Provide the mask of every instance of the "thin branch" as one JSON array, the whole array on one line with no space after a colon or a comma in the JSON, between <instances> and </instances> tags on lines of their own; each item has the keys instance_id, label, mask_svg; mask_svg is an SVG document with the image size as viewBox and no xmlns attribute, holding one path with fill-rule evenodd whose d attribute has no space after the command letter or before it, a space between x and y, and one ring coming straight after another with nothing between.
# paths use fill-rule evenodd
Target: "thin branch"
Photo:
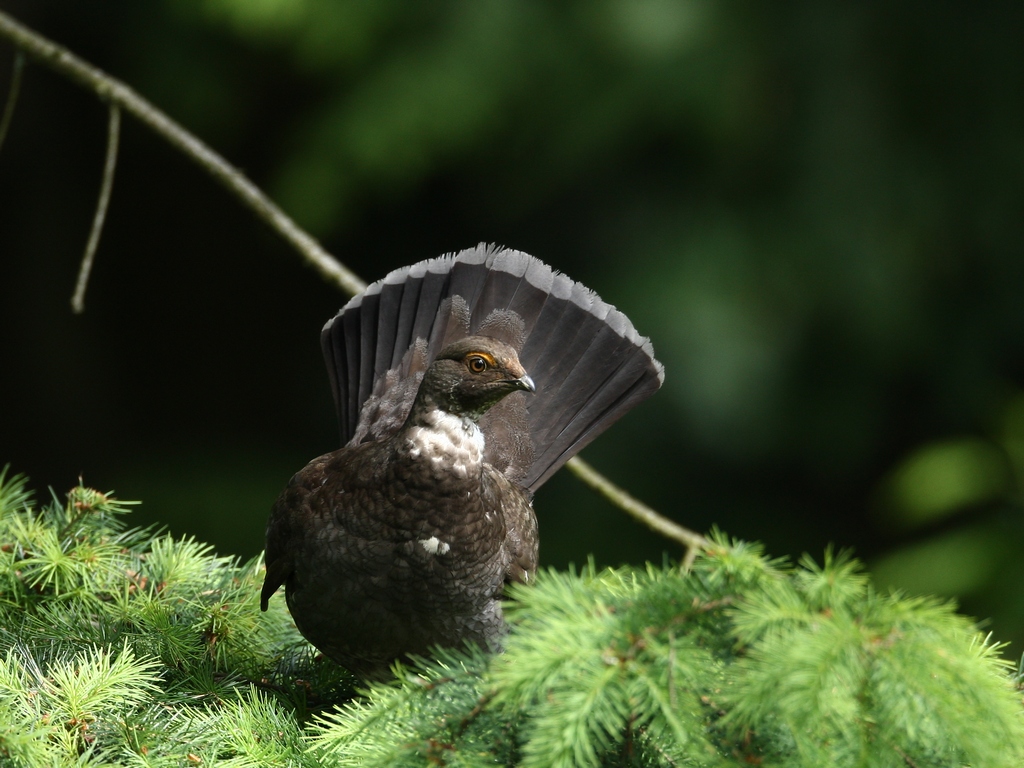
<instances>
[{"instance_id":1,"label":"thin branch","mask_svg":"<svg viewBox=\"0 0 1024 768\"><path fill-rule=\"evenodd\" d=\"M705 538L705 543L699 547L695 546L688 548L681 563L681 570L684 572L689 572L692 567L697 555L701 551L704 549L708 542Z\"/></svg>"},{"instance_id":2,"label":"thin branch","mask_svg":"<svg viewBox=\"0 0 1024 768\"><path fill-rule=\"evenodd\" d=\"M326 279L352 296L362 290L366 284L322 248L316 240L303 230L240 171L128 86L74 55L70 51L21 24L6 13L0 12L0 36L9 40L29 56L92 91L102 100L118 106L139 120L196 163L232 192L293 247L312 266Z\"/></svg>"},{"instance_id":3,"label":"thin branch","mask_svg":"<svg viewBox=\"0 0 1024 768\"><path fill-rule=\"evenodd\" d=\"M96 251L105 219L113 184L116 166L120 132L120 108L112 102L109 108L108 141L100 192L91 229L81 264L74 294L71 301L72 310L77 314L84 312L84 299Z\"/></svg>"},{"instance_id":4,"label":"thin branch","mask_svg":"<svg viewBox=\"0 0 1024 768\"><path fill-rule=\"evenodd\" d=\"M31 30L0 10L0 37L7 39L30 56L92 91L115 110L118 106L134 116L213 176L254 211L256 215L276 231L323 277L351 295L361 292L367 286L362 280L328 253L237 169L202 142L126 85L77 57L65 48ZM700 550L709 544L703 536L675 523L628 494L577 456L565 465L581 480L597 490L614 504L661 535L678 542L687 549L682 566L687 569ZM102 189L93 229L96 239L102 223L100 208L105 212L106 205ZM91 260L88 247L82 270L88 280L87 260ZM114 175L108 142L109 178ZM108 175L105 171L104 188L108 186ZM112 110L111 121L116 121Z\"/></svg>"},{"instance_id":5,"label":"thin branch","mask_svg":"<svg viewBox=\"0 0 1024 768\"><path fill-rule=\"evenodd\" d=\"M15 53L12 70L11 80L3 114L0 120L0 149L2 147L12 120L20 89L24 64L24 55L20 49Z\"/></svg>"},{"instance_id":6,"label":"thin branch","mask_svg":"<svg viewBox=\"0 0 1024 768\"><path fill-rule=\"evenodd\" d=\"M687 551L684 561L684 569L689 567L697 553L708 545L708 540L703 536L680 525L660 514L619 487L606 478L577 455L565 465L582 481L596 490L625 512L657 533L682 544Z\"/></svg>"}]
</instances>

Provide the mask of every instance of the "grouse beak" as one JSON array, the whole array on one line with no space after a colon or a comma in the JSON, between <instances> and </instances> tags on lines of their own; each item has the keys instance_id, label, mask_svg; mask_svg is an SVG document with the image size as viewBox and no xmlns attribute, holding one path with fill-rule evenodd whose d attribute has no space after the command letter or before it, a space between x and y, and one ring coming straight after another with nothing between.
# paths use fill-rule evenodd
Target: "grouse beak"
<instances>
[{"instance_id":1,"label":"grouse beak","mask_svg":"<svg viewBox=\"0 0 1024 768\"><path fill-rule=\"evenodd\" d=\"M536 393L536 387L532 379L529 375L524 374L523 376L513 381L513 382L518 388L531 393Z\"/></svg>"}]
</instances>

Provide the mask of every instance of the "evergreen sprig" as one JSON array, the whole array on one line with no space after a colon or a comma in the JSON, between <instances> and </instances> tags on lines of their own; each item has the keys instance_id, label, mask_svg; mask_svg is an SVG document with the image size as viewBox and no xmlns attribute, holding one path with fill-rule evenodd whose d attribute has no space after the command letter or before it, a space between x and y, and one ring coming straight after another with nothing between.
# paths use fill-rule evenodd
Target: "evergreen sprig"
<instances>
[{"instance_id":1,"label":"evergreen sprig","mask_svg":"<svg viewBox=\"0 0 1024 768\"><path fill-rule=\"evenodd\" d=\"M279 601L267 615L259 612L258 592L262 563L217 557L209 546L149 530L127 529L123 518L132 505L80 485L69 492L66 501L34 506L24 477L10 476L5 468L0 474L0 694L0 766L207 765L222 761L237 765L316 765L304 752L301 719L327 695L336 700L350 692L352 679L341 669L317 659L297 632ZM318 682L315 691L306 680Z\"/></svg>"},{"instance_id":2,"label":"evergreen sprig","mask_svg":"<svg viewBox=\"0 0 1024 768\"><path fill-rule=\"evenodd\" d=\"M947 602L878 593L852 557L827 551L822 565L804 557L796 567L764 557L758 547L716 536L688 574L673 565L541 573L533 585L513 588L507 610L512 626L503 655L451 650L395 667L395 680L355 692L349 675L321 657L299 637L279 597L261 614L257 601L263 563L220 557L203 543L125 526L129 504L80 485L61 500L35 505L24 478L0 472L0 766L318 766L610 766L1018 766L1024 761L1024 713L1018 681L994 644Z\"/></svg>"}]
</instances>

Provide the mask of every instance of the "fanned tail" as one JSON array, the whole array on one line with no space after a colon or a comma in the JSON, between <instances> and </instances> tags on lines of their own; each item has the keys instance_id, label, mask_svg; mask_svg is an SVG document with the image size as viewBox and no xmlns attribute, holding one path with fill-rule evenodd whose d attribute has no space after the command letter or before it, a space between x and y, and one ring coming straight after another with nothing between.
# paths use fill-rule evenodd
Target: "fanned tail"
<instances>
[{"instance_id":1,"label":"fanned tail","mask_svg":"<svg viewBox=\"0 0 1024 768\"><path fill-rule=\"evenodd\" d=\"M533 450L525 454L514 445L527 437L516 433L518 418L500 428L481 422L493 463L530 490L535 490L562 465L621 416L659 388L665 376L648 340L638 334L627 317L583 286L526 253L484 245L396 270L350 301L323 329L322 344L335 398L343 442L380 437L400 426L412 403L421 373L442 347L463 336L480 332L501 339L519 350L520 361L536 383L538 393L522 400L526 410L525 425ZM526 467L500 458L504 452L528 457ZM491 424L499 423L500 410L492 415Z\"/></svg>"}]
</instances>

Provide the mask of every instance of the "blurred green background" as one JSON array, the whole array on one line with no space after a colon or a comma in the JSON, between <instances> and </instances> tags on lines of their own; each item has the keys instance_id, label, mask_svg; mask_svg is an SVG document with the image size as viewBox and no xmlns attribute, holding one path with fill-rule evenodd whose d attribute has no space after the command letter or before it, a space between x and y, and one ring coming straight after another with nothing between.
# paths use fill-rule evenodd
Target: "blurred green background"
<instances>
[{"instance_id":1,"label":"blurred green background","mask_svg":"<svg viewBox=\"0 0 1024 768\"><path fill-rule=\"evenodd\" d=\"M332 251L368 281L404 264L488 241L528 251L600 292L650 337L668 372L664 389L588 449L585 457L637 496L689 527L763 540L773 555L819 554L830 541L868 560L878 585L955 597L1019 653L1024 647L1024 508L1024 6L1019 3L575 1L345 2L338 0L6 0L3 9L126 81L240 166ZM117 180L84 316L72 317L68 303L95 204L105 143L106 110L94 97L37 65L29 65L0 164L0 460L29 475L42 496L84 482L144 502L136 519L211 541L224 553L256 554L269 504L292 472L338 442L318 344L319 328L345 301L212 181L130 118L125 120ZM544 563L660 561L667 545L561 474L537 495ZM0 84L9 78L13 51L0 43Z\"/></svg>"}]
</instances>

